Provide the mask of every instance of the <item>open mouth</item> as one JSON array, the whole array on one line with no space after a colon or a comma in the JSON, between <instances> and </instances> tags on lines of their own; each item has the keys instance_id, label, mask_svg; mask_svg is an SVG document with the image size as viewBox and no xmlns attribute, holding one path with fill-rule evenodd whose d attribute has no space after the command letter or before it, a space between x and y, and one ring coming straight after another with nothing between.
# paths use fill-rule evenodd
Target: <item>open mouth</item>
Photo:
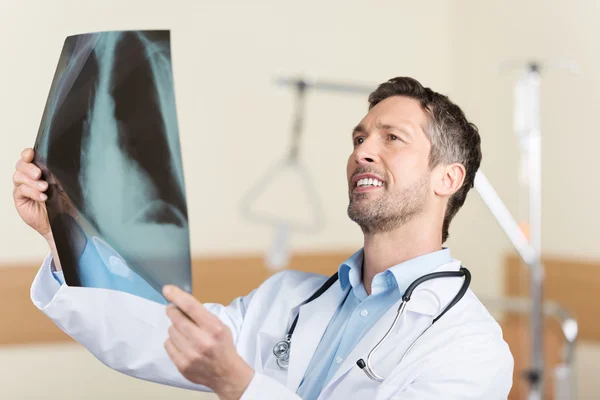
<instances>
[{"instance_id":1,"label":"open mouth","mask_svg":"<svg viewBox=\"0 0 600 400\"><path fill-rule=\"evenodd\" d=\"M375 187L383 186L383 182L377 179L369 178L362 178L356 182L356 187L360 188Z\"/></svg>"},{"instance_id":2,"label":"open mouth","mask_svg":"<svg viewBox=\"0 0 600 400\"><path fill-rule=\"evenodd\" d=\"M361 192L379 189L384 187L385 185L384 181L380 179L373 175L367 174L359 175L352 179L352 182L354 186L353 189L354 192Z\"/></svg>"}]
</instances>

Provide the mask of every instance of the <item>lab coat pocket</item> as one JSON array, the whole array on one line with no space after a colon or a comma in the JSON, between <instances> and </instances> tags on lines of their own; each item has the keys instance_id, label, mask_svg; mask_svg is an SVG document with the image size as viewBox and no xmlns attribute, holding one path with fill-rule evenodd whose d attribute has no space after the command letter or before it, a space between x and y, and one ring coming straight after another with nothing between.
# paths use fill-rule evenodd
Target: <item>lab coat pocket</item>
<instances>
[{"instance_id":1,"label":"lab coat pocket","mask_svg":"<svg viewBox=\"0 0 600 400\"><path fill-rule=\"evenodd\" d=\"M262 373L284 384L285 384L287 377L287 370L284 370L278 366L276 357L273 352L274 346L284 338L282 337L276 337L273 335L263 332L259 332L257 338L257 348L259 353L260 361L259 365L261 365L263 370Z\"/></svg>"}]
</instances>

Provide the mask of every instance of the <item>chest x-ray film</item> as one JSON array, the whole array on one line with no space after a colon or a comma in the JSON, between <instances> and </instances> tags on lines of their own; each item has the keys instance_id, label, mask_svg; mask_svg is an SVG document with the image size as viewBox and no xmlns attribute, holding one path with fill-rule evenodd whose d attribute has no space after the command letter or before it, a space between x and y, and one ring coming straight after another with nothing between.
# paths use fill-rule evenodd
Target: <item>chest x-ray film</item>
<instances>
[{"instance_id":1,"label":"chest x-ray film","mask_svg":"<svg viewBox=\"0 0 600 400\"><path fill-rule=\"evenodd\" d=\"M71 36L65 40L35 143L35 163L43 170L43 178L49 182L47 206L48 216L67 285L119 290L162 303L167 303L161 293L164 284L174 284L191 293L191 263L186 199L175 104L169 31L125 31L93 33Z\"/></svg>"}]
</instances>

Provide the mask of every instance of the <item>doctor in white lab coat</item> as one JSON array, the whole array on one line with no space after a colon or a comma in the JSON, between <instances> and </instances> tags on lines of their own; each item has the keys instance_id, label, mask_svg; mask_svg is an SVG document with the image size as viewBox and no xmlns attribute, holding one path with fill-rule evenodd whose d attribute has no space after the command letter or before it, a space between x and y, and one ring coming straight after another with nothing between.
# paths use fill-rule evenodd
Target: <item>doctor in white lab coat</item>
<instances>
[{"instance_id":1,"label":"doctor in white lab coat","mask_svg":"<svg viewBox=\"0 0 600 400\"><path fill-rule=\"evenodd\" d=\"M286 270L267 279L258 289L228 305L200 304L193 297L176 287L165 287L164 296L175 305L166 306L122 291L67 286L54 276L61 268L44 210L46 184L41 179L30 148L24 151L14 176L14 203L23 220L47 238L53 253L46 259L32 285L31 296L35 305L109 367L135 377L174 386L214 392L222 399L342 399L506 399L512 385L513 359L498 324L470 290L441 319L431 324L460 290L464 279L456 277L431 280L418 286L391 335L371 359L374 371L385 378L382 383L371 380L357 365L357 360L365 358L392 325L402 294L413 280L429 272L459 271L460 265L442 245L447 238L450 221L464 202L481 160L480 139L476 127L468 122L460 109L445 97L408 78L395 78L379 86L369 97L369 111L352 132L353 151L348 160L349 216L364 232L364 246L339 267L339 279L320 296L308 304L303 304L327 280L326 276ZM293 335L288 370L279 367L272 348L284 338L295 317L299 318Z\"/></svg>"}]
</instances>

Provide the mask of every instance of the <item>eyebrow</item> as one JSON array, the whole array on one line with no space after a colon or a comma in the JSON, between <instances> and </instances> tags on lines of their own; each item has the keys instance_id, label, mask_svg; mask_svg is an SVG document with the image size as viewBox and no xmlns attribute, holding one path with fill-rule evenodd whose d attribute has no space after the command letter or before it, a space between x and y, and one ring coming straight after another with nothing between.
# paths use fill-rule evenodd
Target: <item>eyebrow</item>
<instances>
[{"instance_id":1,"label":"eyebrow","mask_svg":"<svg viewBox=\"0 0 600 400\"><path fill-rule=\"evenodd\" d=\"M385 124L378 123L376 126L376 129L383 130L389 130L398 131L407 134L412 137L413 134L409 130L400 128L393 125ZM368 133L365 128L362 124L359 124L353 129L352 134L353 135L360 133L364 134Z\"/></svg>"},{"instance_id":2,"label":"eyebrow","mask_svg":"<svg viewBox=\"0 0 600 400\"><path fill-rule=\"evenodd\" d=\"M390 130L403 131L403 130L395 126L387 124L377 124L376 128L382 130Z\"/></svg>"},{"instance_id":3,"label":"eyebrow","mask_svg":"<svg viewBox=\"0 0 600 400\"><path fill-rule=\"evenodd\" d=\"M359 124L353 129L352 134L353 136L358 133L366 133L366 130L363 125Z\"/></svg>"}]
</instances>

